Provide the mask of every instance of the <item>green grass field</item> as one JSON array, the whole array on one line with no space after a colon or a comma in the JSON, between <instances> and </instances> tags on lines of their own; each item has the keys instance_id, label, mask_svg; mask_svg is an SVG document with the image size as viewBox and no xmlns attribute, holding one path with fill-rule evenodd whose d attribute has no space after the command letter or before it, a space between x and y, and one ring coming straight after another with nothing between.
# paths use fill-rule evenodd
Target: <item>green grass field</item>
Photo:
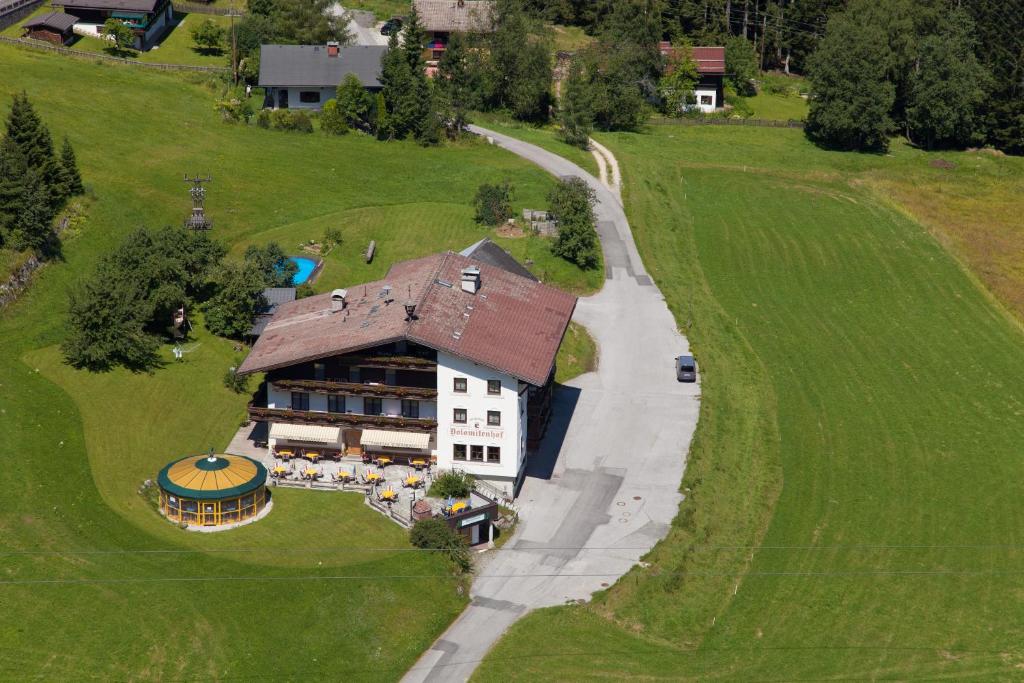
<instances>
[{"instance_id":1,"label":"green grass field","mask_svg":"<svg viewBox=\"0 0 1024 683\"><path fill-rule=\"evenodd\" d=\"M595 341L584 326L573 322L566 331L566 335L560 348L557 360L556 377L556 382L563 383L580 375L596 369L598 361L598 350Z\"/></svg>"},{"instance_id":2,"label":"green grass field","mask_svg":"<svg viewBox=\"0 0 1024 683\"><path fill-rule=\"evenodd\" d=\"M539 126L514 120L510 117L497 113L474 112L471 117L473 123L523 140L566 158L575 163L596 177L599 173L597 163L590 152L563 142L557 135L557 128L554 123L543 126Z\"/></svg>"},{"instance_id":3,"label":"green grass field","mask_svg":"<svg viewBox=\"0 0 1024 683\"><path fill-rule=\"evenodd\" d=\"M467 245L489 232L472 223L471 199L479 183L509 180L517 187L516 210L541 203L554 180L525 162L480 142L427 150L411 143L382 143L360 136L303 136L221 123L213 107L213 87L200 78L75 60L0 45L0 109L7 111L11 93L25 88L55 137L70 136L90 195L88 216L65 242L65 261L46 266L20 300L0 316L0 539L0 679L129 680L397 679L466 603L442 559L411 549L402 530L364 506L358 495L278 490L267 519L235 531L213 535L184 532L164 522L136 491L168 461L186 453L225 447L243 415L246 396L231 394L220 384L224 370L238 359L229 342L198 332L184 363L170 363L150 374L80 372L63 365L57 346L62 339L67 291L132 229L178 223L191 206L182 173L211 173L207 210L215 222L213 235L234 247L275 237L290 248L328 223L341 229L346 241L328 260L321 286L362 280L398 258ZM583 292L591 276L560 263L543 265L543 242L523 239L511 246L536 257L552 281ZM382 245L374 265L357 270L363 240L373 236Z\"/></svg>"},{"instance_id":4,"label":"green grass field","mask_svg":"<svg viewBox=\"0 0 1024 683\"><path fill-rule=\"evenodd\" d=\"M1024 595L1019 584L1024 565L1021 441L1024 436L1024 334L1016 321L906 209L875 188L882 179L920 187L919 203L955 201L979 180L989 193L998 185L1005 207L1024 174L1024 161L974 153L942 154L965 170L955 175L930 164L938 157L897 145L888 157L817 151L797 130L660 127L645 135L600 135L623 164L627 209L646 265L688 334L703 369L702 415L682 486L686 499L667 539L645 558L651 566L637 569L587 606L543 610L518 623L483 663L478 680L670 679L675 680L1016 680L1024 666ZM994 216L1006 231L1019 229L1018 212Z\"/></svg>"},{"instance_id":5,"label":"green grass field","mask_svg":"<svg viewBox=\"0 0 1024 683\"><path fill-rule=\"evenodd\" d=\"M344 5L346 9L355 10L360 10L373 12L378 20L384 21L394 16L404 16L409 13L410 3L408 0L350 0Z\"/></svg>"},{"instance_id":6,"label":"green grass field","mask_svg":"<svg viewBox=\"0 0 1024 683\"><path fill-rule=\"evenodd\" d=\"M745 101L752 111L752 118L758 119L786 121L791 120L804 120L808 112L808 101L796 95L790 95L766 93L760 93L753 97L745 98Z\"/></svg>"}]
</instances>

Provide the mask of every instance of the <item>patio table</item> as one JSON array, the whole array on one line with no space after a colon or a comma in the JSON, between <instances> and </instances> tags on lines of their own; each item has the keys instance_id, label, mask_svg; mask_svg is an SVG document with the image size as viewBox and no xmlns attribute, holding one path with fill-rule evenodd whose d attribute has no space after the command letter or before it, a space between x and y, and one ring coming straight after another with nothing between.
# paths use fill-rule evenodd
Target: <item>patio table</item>
<instances>
[{"instance_id":1,"label":"patio table","mask_svg":"<svg viewBox=\"0 0 1024 683\"><path fill-rule=\"evenodd\" d=\"M454 514L459 512L467 508L467 503L460 501L453 504L451 508L451 513Z\"/></svg>"},{"instance_id":2,"label":"patio table","mask_svg":"<svg viewBox=\"0 0 1024 683\"><path fill-rule=\"evenodd\" d=\"M317 469L312 468L307 468L304 472L306 476L311 477L315 477L318 473Z\"/></svg>"}]
</instances>

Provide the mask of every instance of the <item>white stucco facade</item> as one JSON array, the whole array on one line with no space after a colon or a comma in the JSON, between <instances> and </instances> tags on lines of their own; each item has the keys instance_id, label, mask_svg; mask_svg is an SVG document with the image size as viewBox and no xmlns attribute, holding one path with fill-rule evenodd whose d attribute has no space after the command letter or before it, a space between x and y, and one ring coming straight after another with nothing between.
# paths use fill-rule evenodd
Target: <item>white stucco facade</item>
<instances>
[{"instance_id":1,"label":"white stucco facade","mask_svg":"<svg viewBox=\"0 0 1024 683\"><path fill-rule=\"evenodd\" d=\"M275 87L269 89L268 96L274 109L282 108L316 110L322 109L324 103L336 96L336 88L306 87ZM311 95L315 94L318 99L314 101L303 101L304 93L307 99L312 99Z\"/></svg>"},{"instance_id":2,"label":"white stucco facade","mask_svg":"<svg viewBox=\"0 0 1024 683\"><path fill-rule=\"evenodd\" d=\"M460 469L493 483L511 485L519 476L525 463L526 413L527 387L512 376L439 351L437 370L438 393L437 464L440 469ZM500 381L500 394L489 393L489 381ZM457 391L456 379L465 381L465 391ZM496 412L500 424L490 424L493 419ZM464 410L465 422L457 422L463 415Z\"/></svg>"},{"instance_id":3,"label":"white stucco facade","mask_svg":"<svg viewBox=\"0 0 1024 683\"><path fill-rule=\"evenodd\" d=\"M713 113L720 105L717 101L717 90L713 87L702 87L698 86L694 91L696 102L694 106L704 113Z\"/></svg>"}]
</instances>

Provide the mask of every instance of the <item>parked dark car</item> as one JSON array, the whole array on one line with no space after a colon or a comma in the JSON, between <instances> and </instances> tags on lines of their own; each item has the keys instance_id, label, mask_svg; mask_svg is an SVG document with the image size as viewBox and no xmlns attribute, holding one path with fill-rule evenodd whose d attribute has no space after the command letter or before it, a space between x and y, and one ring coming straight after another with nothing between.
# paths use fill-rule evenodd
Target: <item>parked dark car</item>
<instances>
[{"instance_id":1,"label":"parked dark car","mask_svg":"<svg viewBox=\"0 0 1024 683\"><path fill-rule=\"evenodd\" d=\"M680 382L695 382L697 378L697 368L695 358L691 355L681 355L675 359L675 365L677 380Z\"/></svg>"},{"instance_id":2,"label":"parked dark car","mask_svg":"<svg viewBox=\"0 0 1024 683\"><path fill-rule=\"evenodd\" d=\"M402 17L393 17L382 25L380 32L382 35L389 36L401 30L403 23Z\"/></svg>"}]
</instances>

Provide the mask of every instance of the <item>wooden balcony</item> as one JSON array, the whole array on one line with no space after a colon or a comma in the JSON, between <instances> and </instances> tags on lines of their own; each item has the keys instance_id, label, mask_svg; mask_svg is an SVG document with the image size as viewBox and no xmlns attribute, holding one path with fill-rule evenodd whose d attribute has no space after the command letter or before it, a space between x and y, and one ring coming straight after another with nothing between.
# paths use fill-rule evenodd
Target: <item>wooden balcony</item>
<instances>
[{"instance_id":1,"label":"wooden balcony","mask_svg":"<svg viewBox=\"0 0 1024 683\"><path fill-rule=\"evenodd\" d=\"M384 369L414 370L436 372L437 364L436 359L425 358L417 356L401 355L347 355L339 358L339 362L344 365Z\"/></svg>"},{"instance_id":2,"label":"wooden balcony","mask_svg":"<svg viewBox=\"0 0 1024 683\"><path fill-rule=\"evenodd\" d=\"M358 429L393 429L432 432L437 428L437 421L433 419L412 418L312 411L301 411L286 409L276 409L250 404L248 408L249 420L333 426Z\"/></svg>"},{"instance_id":3,"label":"wooden balcony","mask_svg":"<svg viewBox=\"0 0 1024 683\"><path fill-rule=\"evenodd\" d=\"M291 379L270 380L274 386L283 391L298 391L323 393L337 395L348 395L403 399L430 400L436 400L437 390L431 388L357 383L327 380Z\"/></svg>"}]
</instances>

